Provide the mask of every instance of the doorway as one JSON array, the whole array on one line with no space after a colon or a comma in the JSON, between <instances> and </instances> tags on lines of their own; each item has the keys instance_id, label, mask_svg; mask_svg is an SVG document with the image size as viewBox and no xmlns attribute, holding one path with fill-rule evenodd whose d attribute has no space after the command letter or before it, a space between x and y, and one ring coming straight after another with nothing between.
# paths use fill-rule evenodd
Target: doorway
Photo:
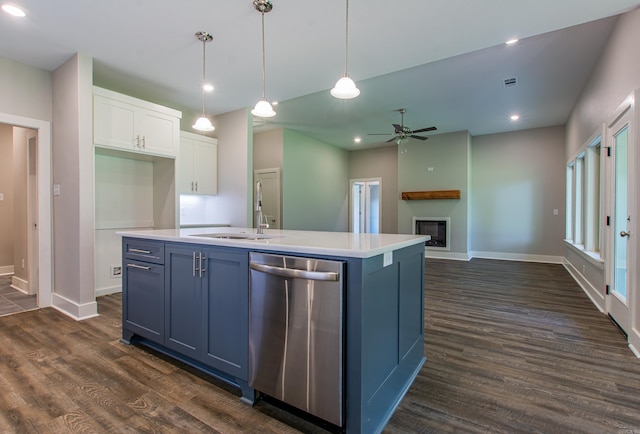
<instances>
[{"instance_id":1,"label":"doorway","mask_svg":"<svg viewBox=\"0 0 640 434\"><path fill-rule=\"evenodd\" d=\"M259 180L262 184L262 209L264 222L268 224L270 229L282 229L281 215L280 211L281 207L280 200L280 168L271 168L269 169L260 169L254 171L254 195L255 193L255 185ZM254 222L254 226L258 223L259 222ZM255 220L255 212L254 217Z\"/></svg>"},{"instance_id":2,"label":"doorway","mask_svg":"<svg viewBox=\"0 0 640 434\"><path fill-rule=\"evenodd\" d=\"M349 231L355 233L380 233L381 221L381 178L367 178L365 179L354 179L350 180L349 218Z\"/></svg>"},{"instance_id":3,"label":"doorway","mask_svg":"<svg viewBox=\"0 0 640 434\"><path fill-rule=\"evenodd\" d=\"M608 144L610 151L609 165L610 177L609 193L610 202L608 207L610 219L608 235L607 270L606 277L608 290L605 297L605 307L608 314L614 321L627 335L630 331L631 323L630 305L634 295L633 283L635 270L632 251L635 242L632 236L631 226L634 221L632 214L634 209L633 186L633 177L634 147L630 145L634 136L633 110L630 104L622 112L608 127Z\"/></svg>"},{"instance_id":4,"label":"doorway","mask_svg":"<svg viewBox=\"0 0 640 434\"><path fill-rule=\"evenodd\" d=\"M37 264L37 270L30 270L36 273L38 306L40 308L52 305L52 286L53 282L52 257L52 202L50 194L38 194L34 192L50 192L52 187L51 176L51 126L50 122L3 113L0 113L0 123L34 130L31 142L27 141L29 152L34 152L30 159L34 164L29 166L29 170L36 170L31 180L32 184L28 189L33 189L32 198L36 205L35 207L30 207L31 216L36 218L31 222L37 225L37 238L31 238L28 242L30 255L36 258L33 262Z\"/></svg>"}]
</instances>

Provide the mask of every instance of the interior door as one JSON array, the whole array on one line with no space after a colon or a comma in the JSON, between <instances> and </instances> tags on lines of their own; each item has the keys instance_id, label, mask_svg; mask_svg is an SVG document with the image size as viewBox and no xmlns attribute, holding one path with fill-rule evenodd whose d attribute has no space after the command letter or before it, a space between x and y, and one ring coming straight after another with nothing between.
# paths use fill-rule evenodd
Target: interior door
<instances>
[{"instance_id":1,"label":"interior door","mask_svg":"<svg viewBox=\"0 0 640 434\"><path fill-rule=\"evenodd\" d=\"M27 181L28 185L28 217L29 221L28 236L29 280L29 294L38 294L39 290L39 259L38 261L40 239L39 241L38 209L38 171L37 158L38 152L36 130L29 135L28 142L28 177Z\"/></svg>"},{"instance_id":2,"label":"interior door","mask_svg":"<svg viewBox=\"0 0 640 434\"><path fill-rule=\"evenodd\" d=\"M630 238L631 234L632 209L630 205L632 201L631 194L633 190L629 188L631 184L632 166L633 160L630 156L631 118L631 110L626 110L609 128L609 141L611 152L610 164L611 170L611 198L612 202L610 206L610 246L607 258L607 278L609 290L606 296L606 308L608 313L621 329L628 333L630 325L630 300L632 293L630 273L633 269Z\"/></svg>"},{"instance_id":3,"label":"interior door","mask_svg":"<svg viewBox=\"0 0 640 434\"><path fill-rule=\"evenodd\" d=\"M350 181L350 199L349 203L350 209L349 230L354 233L380 233L381 223L381 178L373 179L356 179Z\"/></svg>"},{"instance_id":4,"label":"interior door","mask_svg":"<svg viewBox=\"0 0 640 434\"><path fill-rule=\"evenodd\" d=\"M262 169L254 171L254 187L258 180L262 182L262 204L263 218L269 225L269 229L282 229L280 214L280 171L277 167L270 169Z\"/></svg>"}]
</instances>

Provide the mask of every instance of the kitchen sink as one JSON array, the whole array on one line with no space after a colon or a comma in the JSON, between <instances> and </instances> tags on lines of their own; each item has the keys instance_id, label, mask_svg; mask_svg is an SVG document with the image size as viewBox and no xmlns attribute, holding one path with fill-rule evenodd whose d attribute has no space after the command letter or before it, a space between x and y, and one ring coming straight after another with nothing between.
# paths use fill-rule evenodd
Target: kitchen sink
<instances>
[{"instance_id":1,"label":"kitchen sink","mask_svg":"<svg viewBox=\"0 0 640 434\"><path fill-rule=\"evenodd\" d=\"M251 233L208 233L204 234L194 234L189 236L199 237L203 237L219 239L240 240L250 241L270 239L277 238L282 238L282 235L259 234Z\"/></svg>"}]
</instances>

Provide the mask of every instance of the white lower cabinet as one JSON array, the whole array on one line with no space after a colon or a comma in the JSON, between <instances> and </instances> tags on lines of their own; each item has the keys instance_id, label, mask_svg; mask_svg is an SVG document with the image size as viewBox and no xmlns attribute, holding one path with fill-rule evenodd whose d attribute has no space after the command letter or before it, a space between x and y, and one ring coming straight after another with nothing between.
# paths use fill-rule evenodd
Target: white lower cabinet
<instances>
[{"instance_id":1,"label":"white lower cabinet","mask_svg":"<svg viewBox=\"0 0 640 434\"><path fill-rule=\"evenodd\" d=\"M179 174L179 194L217 195L217 140L212 138L183 131L180 133Z\"/></svg>"}]
</instances>

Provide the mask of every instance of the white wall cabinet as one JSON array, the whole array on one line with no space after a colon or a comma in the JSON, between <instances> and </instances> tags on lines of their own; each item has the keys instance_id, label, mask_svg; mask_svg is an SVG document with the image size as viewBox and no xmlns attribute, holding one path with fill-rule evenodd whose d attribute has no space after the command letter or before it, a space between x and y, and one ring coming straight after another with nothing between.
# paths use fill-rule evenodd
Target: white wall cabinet
<instances>
[{"instance_id":1,"label":"white wall cabinet","mask_svg":"<svg viewBox=\"0 0 640 434\"><path fill-rule=\"evenodd\" d=\"M180 169L179 176L179 194L217 195L217 140L212 138L183 131L180 134L180 144L179 165Z\"/></svg>"},{"instance_id":2,"label":"white wall cabinet","mask_svg":"<svg viewBox=\"0 0 640 434\"><path fill-rule=\"evenodd\" d=\"M173 158L177 155L180 132L180 124L181 112L179 111L94 86L94 145L104 147Z\"/></svg>"}]
</instances>

